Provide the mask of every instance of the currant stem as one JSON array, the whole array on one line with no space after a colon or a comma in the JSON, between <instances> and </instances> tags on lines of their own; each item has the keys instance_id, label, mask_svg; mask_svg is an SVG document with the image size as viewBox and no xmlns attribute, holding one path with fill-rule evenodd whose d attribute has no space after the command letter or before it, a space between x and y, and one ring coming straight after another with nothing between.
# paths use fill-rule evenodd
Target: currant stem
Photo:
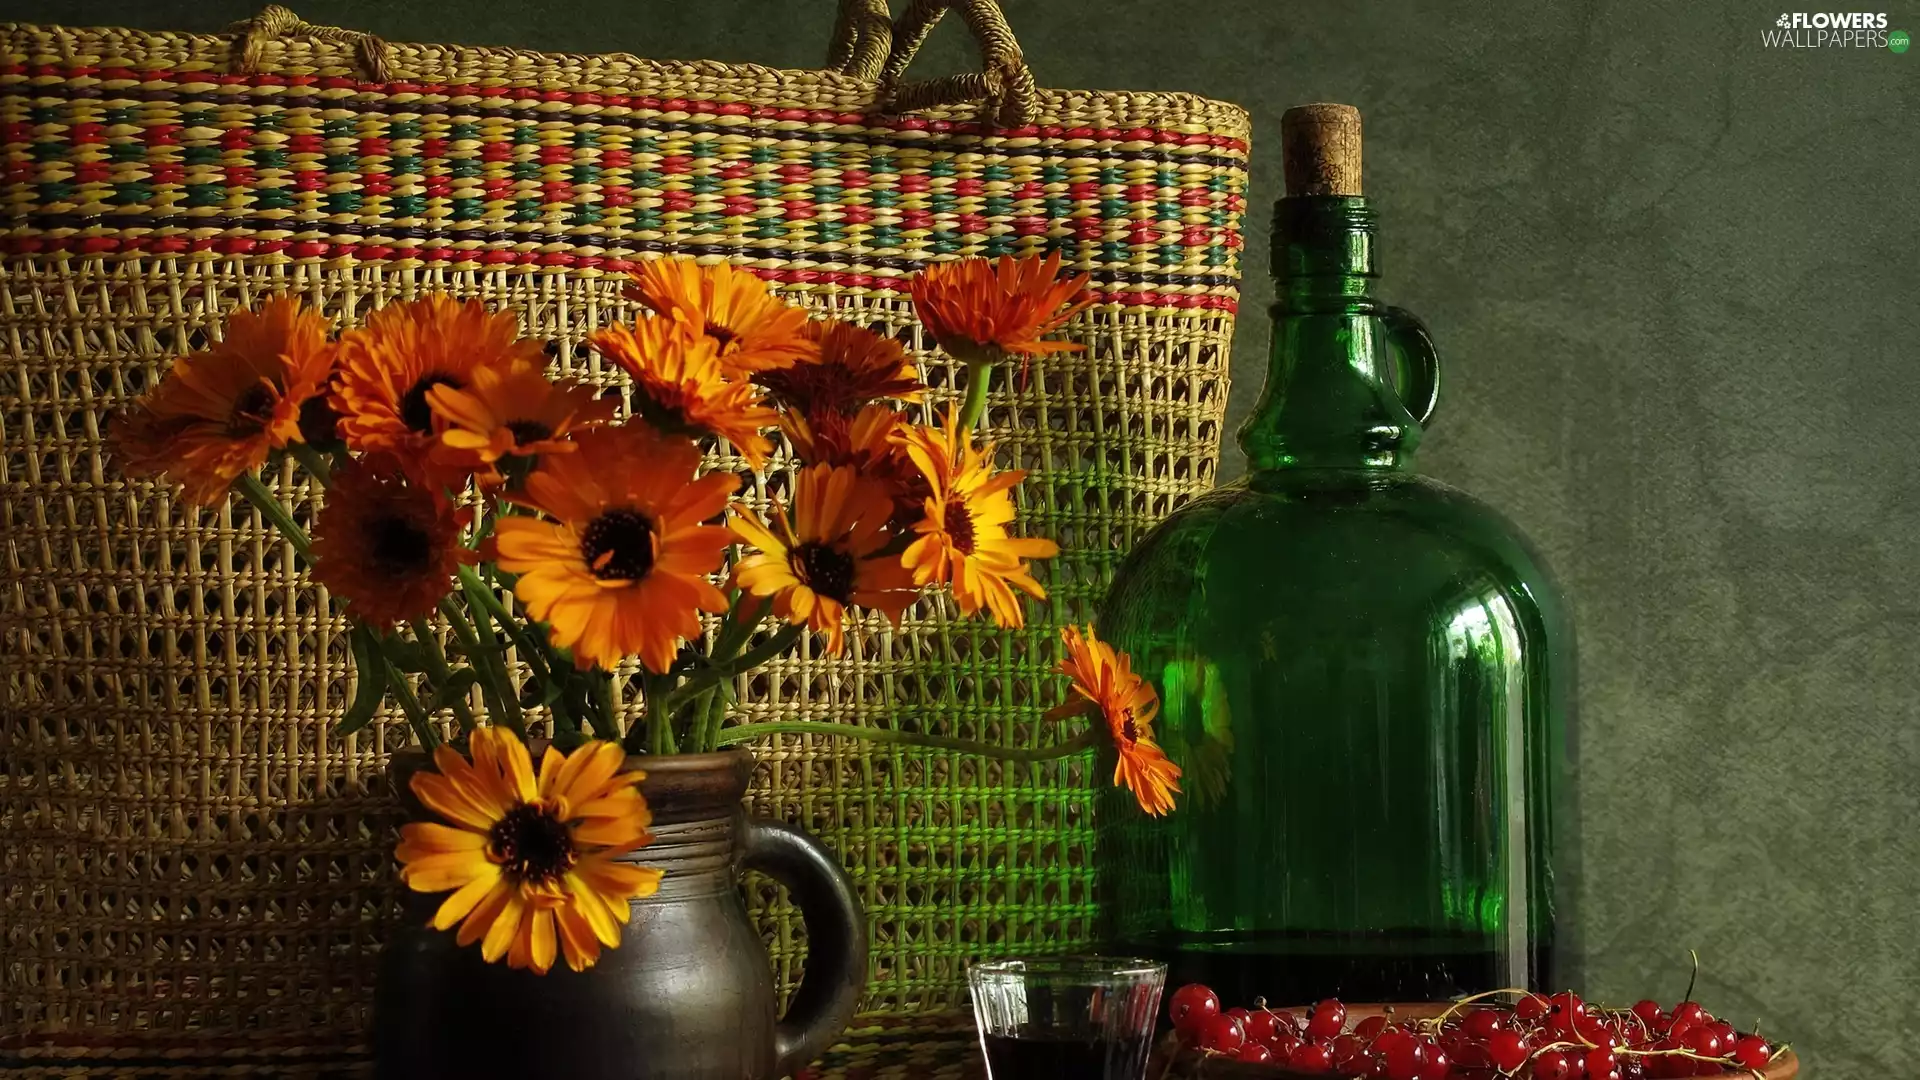
<instances>
[{"instance_id":1,"label":"currant stem","mask_svg":"<svg viewBox=\"0 0 1920 1080\"><path fill-rule=\"evenodd\" d=\"M1444 1011L1439 1016L1418 1022L1432 1030L1438 1030L1452 1014L1463 1006L1492 997L1509 994L1524 997L1533 992L1520 988L1501 988L1468 996L1455 1001Z\"/></svg>"}]
</instances>

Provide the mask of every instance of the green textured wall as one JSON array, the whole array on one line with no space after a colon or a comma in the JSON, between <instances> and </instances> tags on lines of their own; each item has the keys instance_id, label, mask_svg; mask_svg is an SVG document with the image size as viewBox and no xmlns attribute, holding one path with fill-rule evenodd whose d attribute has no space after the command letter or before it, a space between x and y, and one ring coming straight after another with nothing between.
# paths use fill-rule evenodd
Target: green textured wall
<instances>
[{"instance_id":1,"label":"green textured wall","mask_svg":"<svg viewBox=\"0 0 1920 1080\"><path fill-rule=\"evenodd\" d=\"M1799 1047L1821 1080L1910 1074L1920 963L1920 700L1913 685L1920 620L1920 498L1914 315L1920 312L1920 51L1764 49L1775 8L1723 0L1516 3L1007 0L1009 14L1044 85L1194 91L1243 103L1256 114L1255 225L1278 190L1277 117L1290 103L1350 101L1367 112L1368 189L1381 203L1388 295L1425 316L1447 358L1445 389L1424 467L1506 509L1546 552L1574 600L1581 630L1581 936L1588 989L1609 1001L1680 994L1691 946L1704 962L1700 997L1744 1025L1755 1018ZM823 52L832 0L588 0L466 4L312 0L292 3L304 18L413 39L812 66ZM7 19L211 30L258 7L240 0L4 0ZM1235 367L1236 420L1260 387L1265 241L1251 237L1247 319ZM953 27L928 47L927 70L963 67L972 54ZM1890 11L1893 26L1920 32L1920 8Z\"/></svg>"}]
</instances>

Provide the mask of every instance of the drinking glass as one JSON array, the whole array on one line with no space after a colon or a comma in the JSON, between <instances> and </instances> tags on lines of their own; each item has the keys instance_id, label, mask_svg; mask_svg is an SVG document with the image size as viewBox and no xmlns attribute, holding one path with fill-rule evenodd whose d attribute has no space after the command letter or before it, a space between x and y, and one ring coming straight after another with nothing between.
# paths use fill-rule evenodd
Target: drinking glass
<instances>
[{"instance_id":1,"label":"drinking glass","mask_svg":"<svg viewBox=\"0 0 1920 1080\"><path fill-rule=\"evenodd\" d=\"M969 967L972 1003L990 1080L1143 1080L1166 972L1163 962L1091 955L986 961Z\"/></svg>"}]
</instances>

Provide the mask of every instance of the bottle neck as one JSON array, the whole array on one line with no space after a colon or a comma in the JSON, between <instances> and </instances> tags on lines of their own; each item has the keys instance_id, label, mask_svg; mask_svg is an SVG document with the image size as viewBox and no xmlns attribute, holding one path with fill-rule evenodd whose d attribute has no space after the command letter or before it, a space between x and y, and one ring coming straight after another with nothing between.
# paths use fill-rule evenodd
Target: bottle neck
<instances>
[{"instance_id":1,"label":"bottle neck","mask_svg":"<svg viewBox=\"0 0 1920 1080\"><path fill-rule=\"evenodd\" d=\"M1404 326L1412 318L1379 302L1370 291L1374 280L1374 214L1366 199L1353 196L1284 197L1276 204L1272 256L1277 298L1273 307L1269 370L1261 398L1237 437L1253 472L1307 468L1392 470L1409 463L1422 429L1395 389L1409 382Z\"/></svg>"}]
</instances>

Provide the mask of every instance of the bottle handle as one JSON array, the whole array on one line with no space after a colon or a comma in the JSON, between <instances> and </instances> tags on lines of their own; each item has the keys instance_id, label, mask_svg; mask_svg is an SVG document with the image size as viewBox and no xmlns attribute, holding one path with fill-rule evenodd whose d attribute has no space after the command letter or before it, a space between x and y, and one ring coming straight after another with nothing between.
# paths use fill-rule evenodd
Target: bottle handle
<instances>
[{"instance_id":1,"label":"bottle handle","mask_svg":"<svg viewBox=\"0 0 1920 1080\"><path fill-rule=\"evenodd\" d=\"M1397 390L1409 413L1423 429L1429 425L1436 408L1440 382L1440 370L1438 353L1426 328L1419 318L1405 309L1389 306L1381 310L1381 317L1388 331L1389 340L1398 360Z\"/></svg>"},{"instance_id":2,"label":"bottle handle","mask_svg":"<svg viewBox=\"0 0 1920 1080\"><path fill-rule=\"evenodd\" d=\"M811 1063L845 1030L863 993L868 973L868 938L865 918L851 882L834 856L808 834L786 824L750 817L745 822L742 864L769 875L787 888L800 909L807 931L808 951L804 975L775 1031L776 1075L791 1075Z\"/></svg>"}]
</instances>

